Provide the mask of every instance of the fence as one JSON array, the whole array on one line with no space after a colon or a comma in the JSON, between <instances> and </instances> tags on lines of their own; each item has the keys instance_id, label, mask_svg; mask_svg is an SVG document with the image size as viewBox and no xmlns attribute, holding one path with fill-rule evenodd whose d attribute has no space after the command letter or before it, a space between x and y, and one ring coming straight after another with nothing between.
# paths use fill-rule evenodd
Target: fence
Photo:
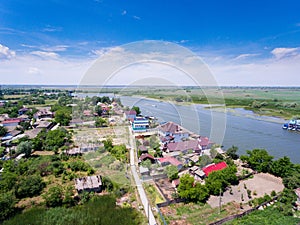
<instances>
[{"instance_id":1,"label":"fence","mask_svg":"<svg viewBox=\"0 0 300 225\"><path fill-rule=\"evenodd\" d=\"M240 214L233 215L220 220L209 224L210 225L220 225L226 222L230 221L234 219L243 217L243 216L247 215L261 207L262 207L275 200L280 196L275 196L274 198L257 206L254 208L248 210Z\"/></svg>"}]
</instances>

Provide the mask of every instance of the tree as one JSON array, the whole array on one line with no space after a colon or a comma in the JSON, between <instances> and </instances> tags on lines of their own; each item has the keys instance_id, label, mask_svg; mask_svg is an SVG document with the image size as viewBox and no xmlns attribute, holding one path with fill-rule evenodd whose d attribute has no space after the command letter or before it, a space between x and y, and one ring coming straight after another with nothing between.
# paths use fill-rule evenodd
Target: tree
<instances>
[{"instance_id":1,"label":"tree","mask_svg":"<svg viewBox=\"0 0 300 225\"><path fill-rule=\"evenodd\" d=\"M95 124L96 127L107 127L107 119L100 117L96 119Z\"/></svg>"},{"instance_id":2,"label":"tree","mask_svg":"<svg viewBox=\"0 0 300 225\"><path fill-rule=\"evenodd\" d=\"M246 161L251 168L259 172L269 172L270 170L270 166L272 163L273 156L269 155L267 151L264 149L253 149L252 151L248 150L247 151L248 157L246 154L246 156L244 155L240 157L242 161Z\"/></svg>"},{"instance_id":3,"label":"tree","mask_svg":"<svg viewBox=\"0 0 300 225\"><path fill-rule=\"evenodd\" d=\"M54 186L50 188L47 193L43 195L43 197L47 206L50 207L54 207L61 206L63 202L63 188L60 186Z\"/></svg>"},{"instance_id":4,"label":"tree","mask_svg":"<svg viewBox=\"0 0 300 225\"><path fill-rule=\"evenodd\" d=\"M184 174L180 179L180 183L177 190L178 190L178 194L179 196L187 201L196 202L205 202L209 196L209 193L207 188L199 183L194 183L194 178L188 174Z\"/></svg>"},{"instance_id":5,"label":"tree","mask_svg":"<svg viewBox=\"0 0 300 225\"><path fill-rule=\"evenodd\" d=\"M1 207L0 214L0 221L2 221L6 219L11 215L13 214L15 209L14 207L16 203L16 199L13 193L11 192L3 192L5 193L1 193L0 198L0 209Z\"/></svg>"},{"instance_id":6,"label":"tree","mask_svg":"<svg viewBox=\"0 0 300 225\"><path fill-rule=\"evenodd\" d=\"M211 163L212 162L211 158L207 155L204 155L200 157L199 160L199 166L202 168Z\"/></svg>"},{"instance_id":7,"label":"tree","mask_svg":"<svg viewBox=\"0 0 300 225\"><path fill-rule=\"evenodd\" d=\"M234 160L238 159L240 157L238 156L240 155L236 154L238 150L238 147L233 145L231 146L233 147L228 148L228 150L226 152L227 155Z\"/></svg>"},{"instance_id":8,"label":"tree","mask_svg":"<svg viewBox=\"0 0 300 225\"><path fill-rule=\"evenodd\" d=\"M47 133L43 148L47 150L52 150L55 152L57 152L59 148L63 146L66 142L69 137L67 136L68 132L64 129L55 129L57 130L52 130Z\"/></svg>"},{"instance_id":9,"label":"tree","mask_svg":"<svg viewBox=\"0 0 300 225\"><path fill-rule=\"evenodd\" d=\"M184 174L180 179L180 182L177 190L178 190L179 197L183 198L184 199L189 199L189 192L190 190L193 186L194 182L194 178L188 174Z\"/></svg>"},{"instance_id":10,"label":"tree","mask_svg":"<svg viewBox=\"0 0 300 225\"><path fill-rule=\"evenodd\" d=\"M0 126L0 136L5 136L7 132L7 128L3 126Z\"/></svg>"},{"instance_id":11,"label":"tree","mask_svg":"<svg viewBox=\"0 0 300 225\"><path fill-rule=\"evenodd\" d=\"M236 174L237 171L236 166L231 166L219 171L215 171L209 174L205 181L205 184L211 194L215 195L219 195L221 189L222 193L228 185L231 184L237 184L238 182L238 180Z\"/></svg>"},{"instance_id":12,"label":"tree","mask_svg":"<svg viewBox=\"0 0 300 225\"><path fill-rule=\"evenodd\" d=\"M45 184L42 179L39 175L32 175L30 176L22 177L19 182L18 181L15 187L15 193L18 198L32 197L40 194L43 189L45 186Z\"/></svg>"},{"instance_id":13,"label":"tree","mask_svg":"<svg viewBox=\"0 0 300 225\"><path fill-rule=\"evenodd\" d=\"M284 178L285 177L289 177L292 171L293 164L292 163L288 157L284 156L283 158L279 158L278 160L272 162L270 171L273 175Z\"/></svg>"},{"instance_id":14,"label":"tree","mask_svg":"<svg viewBox=\"0 0 300 225\"><path fill-rule=\"evenodd\" d=\"M23 154L24 152L25 156L25 157L29 157L31 155L33 147L32 149L32 143L29 141L23 141L25 142L21 142L17 147L17 153L19 154Z\"/></svg>"},{"instance_id":15,"label":"tree","mask_svg":"<svg viewBox=\"0 0 300 225\"><path fill-rule=\"evenodd\" d=\"M168 175L169 180L171 180L171 181L178 178L178 172L179 172L177 167L173 165L170 165L166 167L167 177Z\"/></svg>"},{"instance_id":16,"label":"tree","mask_svg":"<svg viewBox=\"0 0 300 225\"><path fill-rule=\"evenodd\" d=\"M99 114L97 115L100 116L101 116L103 111L102 112L102 107L98 105L95 107L95 113Z\"/></svg>"},{"instance_id":17,"label":"tree","mask_svg":"<svg viewBox=\"0 0 300 225\"><path fill-rule=\"evenodd\" d=\"M70 122L70 121L72 118L70 114L70 111L66 108L62 108L58 110L55 113L55 122L56 122L63 126L68 126Z\"/></svg>"},{"instance_id":18,"label":"tree","mask_svg":"<svg viewBox=\"0 0 300 225\"><path fill-rule=\"evenodd\" d=\"M147 159L147 160L141 162L140 165L146 168L150 169L150 168L152 164L151 160Z\"/></svg>"},{"instance_id":19,"label":"tree","mask_svg":"<svg viewBox=\"0 0 300 225\"><path fill-rule=\"evenodd\" d=\"M136 114L139 115L140 115L141 112L139 107L138 106L134 106L133 105L132 110L136 111Z\"/></svg>"}]
</instances>

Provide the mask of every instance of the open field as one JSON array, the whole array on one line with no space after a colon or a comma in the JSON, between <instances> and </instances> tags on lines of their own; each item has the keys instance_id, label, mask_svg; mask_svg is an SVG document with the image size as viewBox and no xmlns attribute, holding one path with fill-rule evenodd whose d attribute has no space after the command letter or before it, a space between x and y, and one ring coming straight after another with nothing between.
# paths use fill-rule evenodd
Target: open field
<instances>
[{"instance_id":1,"label":"open field","mask_svg":"<svg viewBox=\"0 0 300 225\"><path fill-rule=\"evenodd\" d=\"M173 204L167 207L163 207L160 209L164 216L168 224L173 225L206 225L212 222L219 220L228 216L236 214L241 212L237 203L229 203L223 206L220 214L218 208L213 208L208 204L203 205L191 203L187 204L181 203Z\"/></svg>"},{"instance_id":2,"label":"open field","mask_svg":"<svg viewBox=\"0 0 300 225\"><path fill-rule=\"evenodd\" d=\"M213 88L205 87L200 89L195 87L173 88L154 87L154 88L143 89L143 91L137 90L128 91L123 91L119 94L128 95L135 95L162 100L163 101L171 101L180 104L190 103L203 104L208 104L212 105L217 104L226 104L227 107L242 108L250 110L261 115L273 116L288 119L292 117L300 115L300 88L271 88L263 87L249 88L217 87Z\"/></svg>"},{"instance_id":3,"label":"open field","mask_svg":"<svg viewBox=\"0 0 300 225\"><path fill-rule=\"evenodd\" d=\"M229 190L223 193L222 200L222 204L226 204L230 202L242 203L246 203L252 199L262 197L266 194L270 195L273 190L277 193L280 192L284 189L284 185L282 183L282 179L274 176L270 174L262 173L258 173L260 174L255 174L252 178L245 180L240 181L239 185L231 186L232 189L231 194ZM219 206L219 196L211 196L207 203L211 205L210 206L214 208ZM251 198L248 197L247 189L251 191Z\"/></svg>"}]
</instances>

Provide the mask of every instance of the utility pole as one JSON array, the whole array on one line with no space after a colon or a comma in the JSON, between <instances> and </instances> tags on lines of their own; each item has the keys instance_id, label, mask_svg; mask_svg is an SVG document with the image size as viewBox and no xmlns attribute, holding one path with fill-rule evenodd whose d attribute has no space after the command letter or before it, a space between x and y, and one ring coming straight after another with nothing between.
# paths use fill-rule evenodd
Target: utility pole
<instances>
[{"instance_id":1,"label":"utility pole","mask_svg":"<svg viewBox=\"0 0 300 225\"><path fill-rule=\"evenodd\" d=\"M222 204L221 195L221 188L220 188L219 201L219 215L221 212L221 202Z\"/></svg>"}]
</instances>

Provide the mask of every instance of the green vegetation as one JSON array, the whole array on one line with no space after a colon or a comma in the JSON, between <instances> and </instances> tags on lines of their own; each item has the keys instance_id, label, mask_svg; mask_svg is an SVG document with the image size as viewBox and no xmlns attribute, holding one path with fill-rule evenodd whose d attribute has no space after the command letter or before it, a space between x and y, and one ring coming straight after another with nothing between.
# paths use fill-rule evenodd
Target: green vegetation
<instances>
[{"instance_id":1,"label":"green vegetation","mask_svg":"<svg viewBox=\"0 0 300 225\"><path fill-rule=\"evenodd\" d=\"M204 225L206 225L226 217L230 215L233 215L239 213L239 209L237 209L235 204L231 203L222 206L222 208L221 212L219 212L219 208L213 208L208 204L198 204L190 203L186 204L181 203L177 204L173 204L169 206L171 210L168 212L171 212L164 215L166 220L168 224L172 224L171 221L178 221L177 220L181 221L181 224ZM173 223L176 224L175 222Z\"/></svg>"},{"instance_id":2,"label":"green vegetation","mask_svg":"<svg viewBox=\"0 0 300 225\"><path fill-rule=\"evenodd\" d=\"M132 110L136 111L136 114L139 115L141 114L141 111L139 107L138 106L134 106L133 105Z\"/></svg>"},{"instance_id":3,"label":"green vegetation","mask_svg":"<svg viewBox=\"0 0 300 225\"><path fill-rule=\"evenodd\" d=\"M112 154L117 160L123 161L127 161L128 159L128 152L126 146L124 144L120 145L117 145L113 146L112 141L111 139L106 139L108 140L104 140L103 142L105 150L106 150Z\"/></svg>"},{"instance_id":4,"label":"green vegetation","mask_svg":"<svg viewBox=\"0 0 300 225\"><path fill-rule=\"evenodd\" d=\"M107 127L108 126L108 122L106 118L98 117L95 121L95 126L98 127Z\"/></svg>"},{"instance_id":5,"label":"green vegetation","mask_svg":"<svg viewBox=\"0 0 300 225\"><path fill-rule=\"evenodd\" d=\"M41 131L37 136L37 137L32 140L33 148L35 150L50 150L55 152L56 153L58 152L59 148L63 147L66 144L71 142L71 134L65 129L61 127L60 128L46 132L46 130Z\"/></svg>"},{"instance_id":6,"label":"green vegetation","mask_svg":"<svg viewBox=\"0 0 300 225\"><path fill-rule=\"evenodd\" d=\"M282 214L281 211L274 207L269 207L263 210L260 210L253 212L250 214L239 219L236 219L232 221L226 223L224 224L237 225L241 225L239 224L248 225L253 225L251 224L259 225L263 225L267 224L274 225L283 225L281 224L288 225L294 225L299 223L300 219L291 216L287 216Z\"/></svg>"},{"instance_id":7,"label":"green vegetation","mask_svg":"<svg viewBox=\"0 0 300 225\"><path fill-rule=\"evenodd\" d=\"M169 179L171 181L176 179L180 177L178 177L178 172L179 172L177 167L173 165L168 165L166 168L166 172Z\"/></svg>"},{"instance_id":8,"label":"green vegetation","mask_svg":"<svg viewBox=\"0 0 300 225\"><path fill-rule=\"evenodd\" d=\"M33 208L23 213L18 215L2 224L7 225L18 225L22 224L43 225L71 224L78 225L94 225L92 224L105 225L117 224L128 225L133 225L144 224L145 222L142 215L135 210L131 208L122 208L116 205L116 199L113 197L108 195L102 196L94 197L85 204L69 208L58 207L49 209L39 207Z\"/></svg>"},{"instance_id":9,"label":"green vegetation","mask_svg":"<svg viewBox=\"0 0 300 225\"><path fill-rule=\"evenodd\" d=\"M206 202L209 196L209 191L205 185L201 185L200 183L195 183L194 178L188 174L184 174L180 179L180 183L178 187L178 193L179 197L185 199L186 201L199 203L200 202Z\"/></svg>"}]
</instances>

